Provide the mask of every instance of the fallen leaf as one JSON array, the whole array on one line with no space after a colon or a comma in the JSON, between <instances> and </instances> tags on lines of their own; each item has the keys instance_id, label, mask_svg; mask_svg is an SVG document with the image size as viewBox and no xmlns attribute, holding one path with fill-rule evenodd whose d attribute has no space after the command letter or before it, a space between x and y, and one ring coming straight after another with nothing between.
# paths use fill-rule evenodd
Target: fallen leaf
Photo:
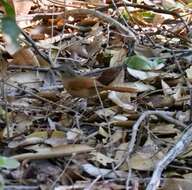
<instances>
[{"instance_id":1,"label":"fallen leaf","mask_svg":"<svg viewBox=\"0 0 192 190\"><path fill-rule=\"evenodd\" d=\"M19 50L12 55L13 56L13 60L12 63L18 65L25 65L40 66L39 62L36 56L30 48L20 48Z\"/></svg>"},{"instance_id":2,"label":"fallen leaf","mask_svg":"<svg viewBox=\"0 0 192 190\"><path fill-rule=\"evenodd\" d=\"M36 149L37 153L26 153L12 156L11 158L13 158L19 160L23 160L27 159L32 160L37 159L46 159L50 158L61 157L67 155L81 153L85 153L90 152L94 150L95 149L91 147L86 145L80 144L69 144L67 145L62 145L51 148L42 148Z\"/></svg>"},{"instance_id":3,"label":"fallen leaf","mask_svg":"<svg viewBox=\"0 0 192 190\"><path fill-rule=\"evenodd\" d=\"M130 161L128 166L134 169L145 171L152 171L160 159L162 159L164 155L162 151L157 150L157 146L148 136L148 139L141 149L142 150L140 150L136 152L131 156Z\"/></svg>"},{"instance_id":4,"label":"fallen leaf","mask_svg":"<svg viewBox=\"0 0 192 190\"><path fill-rule=\"evenodd\" d=\"M165 178L161 188L159 189L162 190L187 190L191 189L192 184L191 179L187 179L173 178L166 178L166 180Z\"/></svg>"},{"instance_id":5,"label":"fallen leaf","mask_svg":"<svg viewBox=\"0 0 192 190\"><path fill-rule=\"evenodd\" d=\"M130 95L126 93L125 95L125 93L121 93L112 91L112 92L109 93L108 96L109 99L120 107L126 110L135 110L136 108L136 106L130 103Z\"/></svg>"},{"instance_id":6,"label":"fallen leaf","mask_svg":"<svg viewBox=\"0 0 192 190\"><path fill-rule=\"evenodd\" d=\"M111 158L99 152L93 152L91 154L92 156L91 160L94 161L96 161L104 166L107 166L107 164L110 164L114 162L114 159Z\"/></svg>"},{"instance_id":7,"label":"fallen leaf","mask_svg":"<svg viewBox=\"0 0 192 190\"><path fill-rule=\"evenodd\" d=\"M138 79L143 80L149 79L152 80L160 75L160 73L154 72L147 72L134 69L130 68L127 67L127 70L129 74Z\"/></svg>"}]
</instances>

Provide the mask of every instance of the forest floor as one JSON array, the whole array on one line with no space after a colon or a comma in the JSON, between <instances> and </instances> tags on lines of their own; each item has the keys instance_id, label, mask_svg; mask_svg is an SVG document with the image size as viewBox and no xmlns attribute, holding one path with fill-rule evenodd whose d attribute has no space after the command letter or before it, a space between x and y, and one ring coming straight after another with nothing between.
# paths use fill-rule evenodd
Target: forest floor
<instances>
[{"instance_id":1,"label":"forest floor","mask_svg":"<svg viewBox=\"0 0 192 190\"><path fill-rule=\"evenodd\" d=\"M22 1L14 0L4 1L0 3L1 19L1 39L0 44L1 54L0 65L1 91L0 108L0 144L1 189L12 190L82 190L121 190L125 189L140 190L144 189L151 190L190 190L192 185L192 83L192 0L166 0L160 1L145 0L133 3L126 0L109 0L105 1L97 0L78 1L26 0ZM62 76L62 68L65 69L66 78Z\"/></svg>"}]
</instances>

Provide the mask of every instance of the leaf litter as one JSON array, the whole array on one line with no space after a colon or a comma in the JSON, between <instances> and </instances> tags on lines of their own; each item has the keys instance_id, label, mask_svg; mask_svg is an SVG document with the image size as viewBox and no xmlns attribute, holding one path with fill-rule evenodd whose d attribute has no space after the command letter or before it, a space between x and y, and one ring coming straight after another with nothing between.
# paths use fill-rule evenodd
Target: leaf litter
<instances>
[{"instance_id":1,"label":"leaf litter","mask_svg":"<svg viewBox=\"0 0 192 190\"><path fill-rule=\"evenodd\" d=\"M2 165L0 186L6 189L53 189L57 190L84 189L132 189L136 190L143 189L151 190L156 189L190 189L191 171L191 125L192 119L191 64L192 60L191 37L191 1L141 1L137 3L131 3L125 0L110 1L50 1L35 1L25 0L24 2L11 0L7 2L0 3L0 9L3 14L2 24L0 68L1 85L0 124L1 155ZM79 75L96 78L103 85L118 87L131 87L136 89L136 93L123 93L111 91L104 91L92 97L84 99L72 96L65 90L59 73L56 68L65 64L69 65Z\"/></svg>"}]
</instances>

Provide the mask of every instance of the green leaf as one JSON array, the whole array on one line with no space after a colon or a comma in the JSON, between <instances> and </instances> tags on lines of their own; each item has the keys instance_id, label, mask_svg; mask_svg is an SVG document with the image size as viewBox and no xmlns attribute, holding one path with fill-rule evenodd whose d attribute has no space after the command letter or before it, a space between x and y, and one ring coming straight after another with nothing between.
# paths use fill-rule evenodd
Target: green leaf
<instances>
[{"instance_id":1,"label":"green leaf","mask_svg":"<svg viewBox=\"0 0 192 190\"><path fill-rule=\"evenodd\" d=\"M9 4L7 0L0 0L0 4L1 2L2 4L5 9L7 16L15 18L15 11L13 7Z\"/></svg>"},{"instance_id":2,"label":"green leaf","mask_svg":"<svg viewBox=\"0 0 192 190\"><path fill-rule=\"evenodd\" d=\"M4 180L2 175L0 175L0 190L3 190L4 188Z\"/></svg>"},{"instance_id":3,"label":"green leaf","mask_svg":"<svg viewBox=\"0 0 192 190\"><path fill-rule=\"evenodd\" d=\"M20 30L15 21L12 17L6 16L2 18L2 31L6 34L10 36L11 38L16 40L17 39L19 34L20 34Z\"/></svg>"},{"instance_id":4,"label":"green leaf","mask_svg":"<svg viewBox=\"0 0 192 190\"><path fill-rule=\"evenodd\" d=\"M129 57L125 59L125 64L130 68L138 70L152 70L156 69L159 65L160 64L164 62L162 60L157 58L158 59L151 60L146 58L146 57L139 55L135 55L130 57Z\"/></svg>"},{"instance_id":5,"label":"green leaf","mask_svg":"<svg viewBox=\"0 0 192 190\"><path fill-rule=\"evenodd\" d=\"M12 158L4 157L5 156L0 156L0 168L13 169L18 168L20 164L18 161Z\"/></svg>"},{"instance_id":6,"label":"green leaf","mask_svg":"<svg viewBox=\"0 0 192 190\"><path fill-rule=\"evenodd\" d=\"M141 13L143 17L146 21L150 21L150 23L153 19L155 15L153 12L149 11L145 11Z\"/></svg>"},{"instance_id":7,"label":"green leaf","mask_svg":"<svg viewBox=\"0 0 192 190\"><path fill-rule=\"evenodd\" d=\"M120 13L120 18L123 19L123 17L128 20L130 19L129 12L128 14L127 10L123 10L121 14Z\"/></svg>"},{"instance_id":8,"label":"green leaf","mask_svg":"<svg viewBox=\"0 0 192 190\"><path fill-rule=\"evenodd\" d=\"M20 46L18 42L18 37L20 33L20 30L15 21L15 19L9 16L6 16L2 18L1 25L1 29L3 33L5 41L6 41L7 46L7 50L10 54L14 54L20 47Z\"/></svg>"}]
</instances>

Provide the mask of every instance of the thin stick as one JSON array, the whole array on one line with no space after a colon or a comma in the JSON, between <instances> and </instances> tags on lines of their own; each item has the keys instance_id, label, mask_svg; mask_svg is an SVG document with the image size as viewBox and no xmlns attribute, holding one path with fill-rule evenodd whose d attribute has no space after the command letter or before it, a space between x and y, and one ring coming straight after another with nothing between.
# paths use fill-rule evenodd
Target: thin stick
<instances>
[{"instance_id":1,"label":"thin stick","mask_svg":"<svg viewBox=\"0 0 192 190\"><path fill-rule=\"evenodd\" d=\"M20 31L25 38L31 45L39 56L40 56L45 60L51 65L51 61L47 55L43 53L40 52L35 43L21 28Z\"/></svg>"},{"instance_id":2,"label":"thin stick","mask_svg":"<svg viewBox=\"0 0 192 190\"><path fill-rule=\"evenodd\" d=\"M187 126L178 120L173 118L171 115L172 114L171 112L161 111L146 111L141 114L141 115L138 119L133 126L131 139L129 145L127 154L126 154L124 159L115 167L116 169L120 167L124 162L125 161L127 160L127 156L133 152L134 145L135 145L137 133L141 124L145 118L150 116L151 115L156 115L171 123L175 124L177 126L183 128L181 129L186 129L187 127Z\"/></svg>"},{"instance_id":3,"label":"thin stick","mask_svg":"<svg viewBox=\"0 0 192 190\"><path fill-rule=\"evenodd\" d=\"M52 184L50 188L50 190L53 190L55 187L57 183L65 173L67 170L72 161L72 159L73 159L75 155L72 155L68 161L64 169L63 170L60 174Z\"/></svg>"},{"instance_id":4,"label":"thin stick","mask_svg":"<svg viewBox=\"0 0 192 190\"><path fill-rule=\"evenodd\" d=\"M96 179L92 180L94 181L87 187L83 189L86 190L88 190L95 189L93 188L95 184L99 181L102 176L100 175L98 175Z\"/></svg>"},{"instance_id":5,"label":"thin stick","mask_svg":"<svg viewBox=\"0 0 192 190\"><path fill-rule=\"evenodd\" d=\"M173 148L164 156L162 160L159 161L154 171L151 179L146 189L147 190L156 190L158 188L160 181L161 175L163 171L168 165L170 163L180 154L184 151L186 150L187 146L191 143L192 139L192 124L188 126L190 127L189 128L183 135Z\"/></svg>"},{"instance_id":6,"label":"thin stick","mask_svg":"<svg viewBox=\"0 0 192 190\"><path fill-rule=\"evenodd\" d=\"M8 82L5 82L5 84L17 89L18 89L27 93L33 96L42 101L47 102L51 104L67 110L68 111L70 111L76 114L78 113L74 110L70 108L56 103L47 99L37 95L31 92L27 91L24 89L20 87L14 85Z\"/></svg>"},{"instance_id":7,"label":"thin stick","mask_svg":"<svg viewBox=\"0 0 192 190\"><path fill-rule=\"evenodd\" d=\"M70 14L74 15L72 14L89 14L93 16L97 17L111 24L112 25L114 25L119 31L124 33L130 40L134 42L138 40L137 39L135 35L133 29L132 31L131 27L126 27L114 19L108 16L107 16L101 12L96 10L86 9L72 9L74 10L69 10L68 9L67 14L71 15Z\"/></svg>"},{"instance_id":8,"label":"thin stick","mask_svg":"<svg viewBox=\"0 0 192 190\"><path fill-rule=\"evenodd\" d=\"M183 128L183 129L187 128L187 126L181 122L177 120L172 117L170 112L160 111L147 111L142 114L133 126L131 139L129 144L128 146L128 150L124 158L115 168L116 169L122 165L125 161L129 162L130 157L133 152L134 147L136 142L137 133L140 126L144 119L150 116L151 115L156 115L166 120L167 121L176 125ZM129 166L129 170L126 182L126 188L128 188L130 182L131 174L131 169Z\"/></svg>"}]
</instances>

